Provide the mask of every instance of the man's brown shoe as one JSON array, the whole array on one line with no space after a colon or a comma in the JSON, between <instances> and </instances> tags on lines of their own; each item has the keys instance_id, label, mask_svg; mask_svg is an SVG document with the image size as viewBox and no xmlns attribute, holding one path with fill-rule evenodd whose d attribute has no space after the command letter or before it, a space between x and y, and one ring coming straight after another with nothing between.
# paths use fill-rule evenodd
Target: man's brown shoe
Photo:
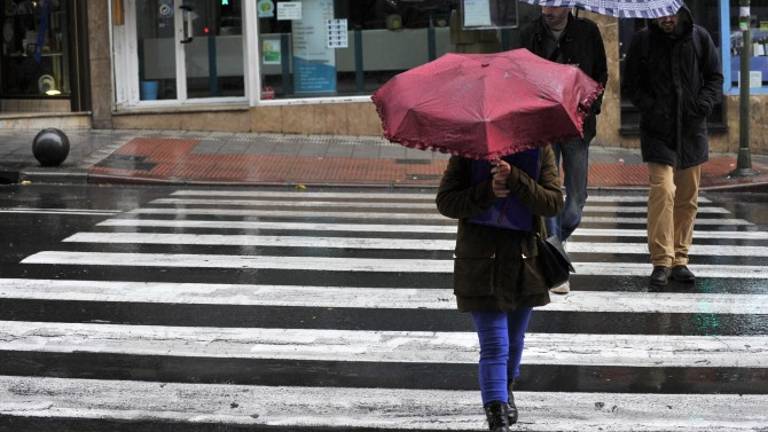
<instances>
[{"instance_id":1,"label":"man's brown shoe","mask_svg":"<svg viewBox=\"0 0 768 432\"><path fill-rule=\"evenodd\" d=\"M671 278L676 281L681 282L685 282L690 283L695 281L695 275L689 270L687 266L683 265L672 266L671 273Z\"/></svg>"},{"instance_id":2,"label":"man's brown shoe","mask_svg":"<svg viewBox=\"0 0 768 432\"><path fill-rule=\"evenodd\" d=\"M667 285L670 275L671 271L669 267L661 266L654 266L653 271L650 277L650 281L651 285L660 286Z\"/></svg>"}]
</instances>

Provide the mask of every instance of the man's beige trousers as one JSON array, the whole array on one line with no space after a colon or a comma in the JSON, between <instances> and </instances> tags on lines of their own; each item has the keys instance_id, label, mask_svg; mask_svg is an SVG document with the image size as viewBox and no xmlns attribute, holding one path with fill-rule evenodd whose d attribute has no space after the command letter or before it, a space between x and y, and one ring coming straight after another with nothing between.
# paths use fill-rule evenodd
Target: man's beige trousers
<instances>
[{"instance_id":1,"label":"man's beige trousers","mask_svg":"<svg viewBox=\"0 0 768 432\"><path fill-rule=\"evenodd\" d=\"M648 201L648 244L652 265L657 266L665 266L688 265L688 252L691 245L694 223L698 207L698 193L701 171L701 165L685 169L676 169L665 164L648 163L650 186Z\"/></svg>"}]
</instances>

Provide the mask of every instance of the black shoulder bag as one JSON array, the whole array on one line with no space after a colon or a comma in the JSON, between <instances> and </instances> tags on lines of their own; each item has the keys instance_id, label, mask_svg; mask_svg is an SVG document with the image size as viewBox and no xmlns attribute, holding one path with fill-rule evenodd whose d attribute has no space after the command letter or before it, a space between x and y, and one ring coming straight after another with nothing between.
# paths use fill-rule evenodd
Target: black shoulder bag
<instances>
[{"instance_id":1,"label":"black shoulder bag","mask_svg":"<svg viewBox=\"0 0 768 432\"><path fill-rule=\"evenodd\" d=\"M553 288L562 284L569 280L569 273L575 271L563 246L559 239L554 235L544 238L536 234L538 253L536 262L540 273L549 288Z\"/></svg>"}]
</instances>

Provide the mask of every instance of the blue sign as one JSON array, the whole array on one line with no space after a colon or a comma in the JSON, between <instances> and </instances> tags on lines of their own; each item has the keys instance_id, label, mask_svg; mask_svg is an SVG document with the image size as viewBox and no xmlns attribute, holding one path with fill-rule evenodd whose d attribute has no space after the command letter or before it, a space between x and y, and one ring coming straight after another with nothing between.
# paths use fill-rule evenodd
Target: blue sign
<instances>
[{"instance_id":1,"label":"blue sign","mask_svg":"<svg viewBox=\"0 0 768 432\"><path fill-rule=\"evenodd\" d=\"M335 55L335 49L329 45L328 23L334 18L333 0L314 0L302 3L302 14L301 19L293 20L292 25L293 55L293 69L294 89L295 93L335 93L337 86Z\"/></svg>"}]
</instances>

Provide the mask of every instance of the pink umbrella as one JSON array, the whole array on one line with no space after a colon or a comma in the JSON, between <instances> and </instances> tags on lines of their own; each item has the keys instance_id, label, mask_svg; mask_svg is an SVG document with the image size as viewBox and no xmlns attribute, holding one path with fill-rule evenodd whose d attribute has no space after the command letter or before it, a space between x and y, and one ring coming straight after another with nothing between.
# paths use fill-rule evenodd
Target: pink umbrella
<instances>
[{"instance_id":1,"label":"pink umbrella","mask_svg":"<svg viewBox=\"0 0 768 432\"><path fill-rule=\"evenodd\" d=\"M476 159L493 159L571 137L583 135L583 120L591 105L601 93L602 87L575 66L558 64L541 58L524 49L492 54L446 54L436 60L397 75L376 91L371 97L382 120L385 138L412 148L435 150Z\"/></svg>"}]
</instances>

